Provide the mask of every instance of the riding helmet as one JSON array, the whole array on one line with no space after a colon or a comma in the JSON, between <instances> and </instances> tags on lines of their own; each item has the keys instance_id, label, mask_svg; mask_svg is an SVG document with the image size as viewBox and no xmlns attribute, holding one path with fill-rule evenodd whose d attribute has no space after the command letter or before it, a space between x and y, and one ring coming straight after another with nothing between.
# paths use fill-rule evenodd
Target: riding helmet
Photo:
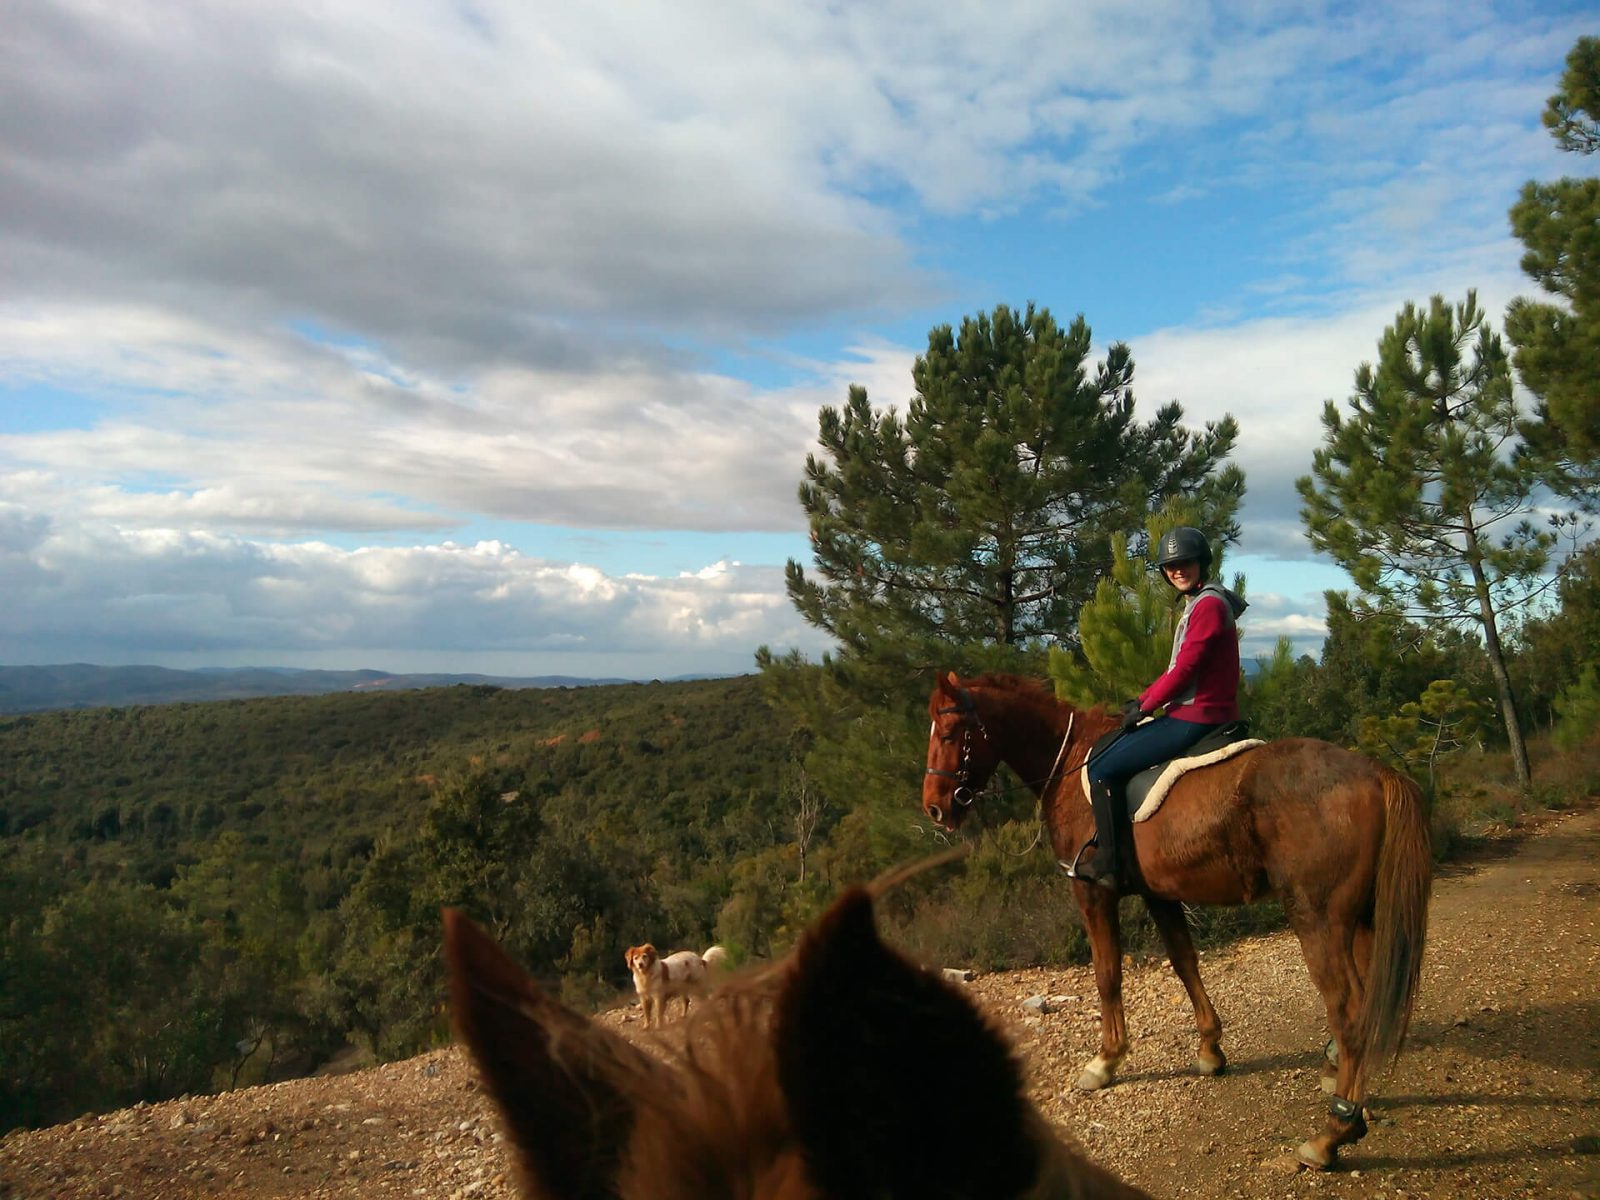
<instances>
[{"instance_id":1,"label":"riding helmet","mask_svg":"<svg viewBox=\"0 0 1600 1200\"><path fill-rule=\"evenodd\" d=\"M1157 553L1150 566L1161 568L1173 563L1189 560L1197 560L1203 572L1209 570L1213 557L1208 540L1200 530L1193 527L1181 526L1167 531L1160 540Z\"/></svg>"}]
</instances>

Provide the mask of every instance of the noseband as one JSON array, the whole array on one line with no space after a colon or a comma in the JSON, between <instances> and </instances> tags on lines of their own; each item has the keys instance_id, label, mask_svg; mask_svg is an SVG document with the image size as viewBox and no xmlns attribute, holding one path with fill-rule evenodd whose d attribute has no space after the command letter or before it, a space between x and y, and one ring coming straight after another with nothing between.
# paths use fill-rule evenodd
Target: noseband
<instances>
[{"instance_id":1,"label":"noseband","mask_svg":"<svg viewBox=\"0 0 1600 1200\"><path fill-rule=\"evenodd\" d=\"M959 703L954 706L943 707L936 710L936 715L948 715L955 714L971 718L971 723L962 723L962 741L959 764L956 772L929 767L925 769L925 775L954 780L956 785L951 794L952 803L962 808L969 807L977 797L971 785L970 761L971 757L971 729L974 724L987 741L988 734L969 692L962 688L959 693Z\"/></svg>"}]
</instances>

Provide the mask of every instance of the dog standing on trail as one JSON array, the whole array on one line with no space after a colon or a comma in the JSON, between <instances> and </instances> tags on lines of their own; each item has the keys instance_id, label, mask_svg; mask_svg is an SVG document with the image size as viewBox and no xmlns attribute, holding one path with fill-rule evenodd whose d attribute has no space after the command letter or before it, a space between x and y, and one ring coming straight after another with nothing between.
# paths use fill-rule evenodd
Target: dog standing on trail
<instances>
[{"instance_id":1,"label":"dog standing on trail","mask_svg":"<svg viewBox=\"0 0 1600 1200\"><path fill-rule=\"evenodd\" d=\"M644 1014L645 1028L666 1020L668 1001L675 996L683 998L683 1012L687 1016L692 998L704 997L710 990L712 972L726 967L728 953L720 946L712 946L701 955L687 949L662 957L651 943L627 949L625 960L631 972Z\"/></svg>"}]
</instances>

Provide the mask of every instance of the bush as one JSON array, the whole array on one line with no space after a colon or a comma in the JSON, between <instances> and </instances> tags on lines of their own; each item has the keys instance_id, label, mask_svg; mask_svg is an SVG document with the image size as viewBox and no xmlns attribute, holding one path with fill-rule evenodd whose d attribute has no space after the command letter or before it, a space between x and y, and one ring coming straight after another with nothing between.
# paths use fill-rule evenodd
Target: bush
<instances>
[{"instance_id":1,"label":"bush","mask_svg":"<svg viewBox=\"0 0 1600 1200\"><path fill-rule=\"evenodd\" d=\"M1585 667L1576 680L1557 696L1555 703L1558 718L1553 735L1556 745L1564 751L1575 751L1588 742L1594 741L1600 728L1600 676L1594 664Z\"/></svg>"},{"instance_id":2,"label":"bush","mask_svg":"<svg viewBox=\"0 0 1600 1200\"><path fill-rule=\"evenodd\" d=\"M1087 941L1079 923L1069 887L1048 847L1039 845L1041 835L1034 821L1013 821L988 830L959 869L946 877L927 876L911 881L905 892L915 894L914 904L886 906L885 924L895 942L931 966L965 966L990 972L1051 963L1088 961Z\"/></svg>"}]
</instances>

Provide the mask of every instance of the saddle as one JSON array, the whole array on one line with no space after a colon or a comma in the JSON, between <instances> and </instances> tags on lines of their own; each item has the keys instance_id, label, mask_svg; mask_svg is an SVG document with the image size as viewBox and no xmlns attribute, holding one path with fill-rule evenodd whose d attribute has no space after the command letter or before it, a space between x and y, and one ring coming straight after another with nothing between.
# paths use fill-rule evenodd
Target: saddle
<instances>
[{"instance_id":1,"label":"saddle","mask_svg":"<svg viewBox=\"0 0 1600 1200\"><path fill-rule=\"evenodd\" d=\"M1189 771L1217 763L1265 743L1265 739L1249 737L1248 721L1240 720L1223 725L1204 736L1180 757L1157 764L1133 776L1126 784L1125 793L1129 818L1135 822L1147 820L1157 811L1174 783ZM1121 734L1113 730L1098 740L1088 756L1090 761ZM1079 773L1080 790L1086 803L1090 799L1087 765Z\"/></svg>"}]
</instances>

